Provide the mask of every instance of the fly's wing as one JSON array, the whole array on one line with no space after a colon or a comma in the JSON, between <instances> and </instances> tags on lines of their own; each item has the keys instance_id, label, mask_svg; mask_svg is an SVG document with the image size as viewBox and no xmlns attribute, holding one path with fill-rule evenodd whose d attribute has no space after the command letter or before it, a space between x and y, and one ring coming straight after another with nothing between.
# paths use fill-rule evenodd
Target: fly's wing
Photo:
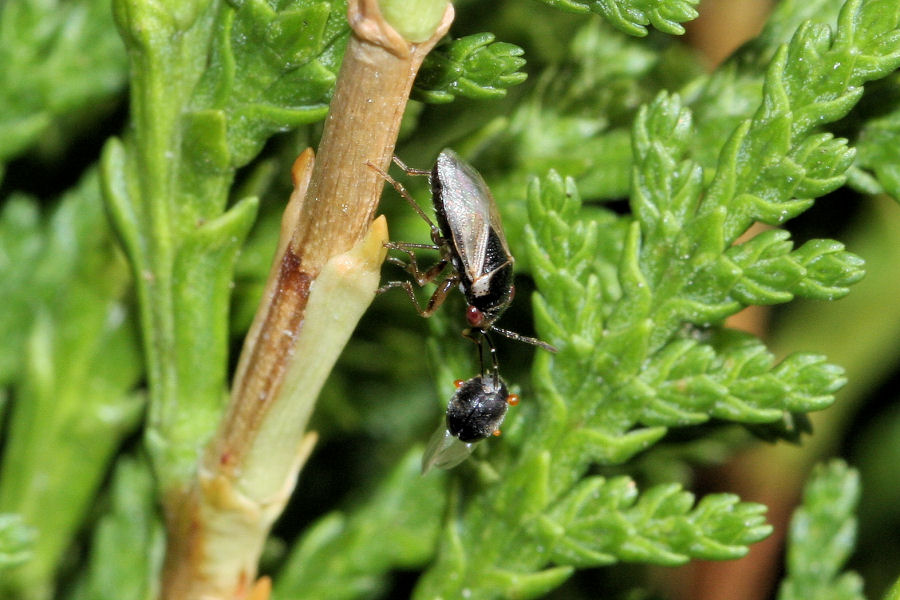
<instances>
[{"instance_id":1,"label":"fly's wing","mask_svg":"<svg viewBox=\"0 0 900 600\"><path fill-rule=\"evenodd\" d=\"M455 247L461 258L465 273L471 281L483 275L484 264L489 236L492 229L500 239L505 251L509 253L496 206L488 187L478 172L450 149L441 152L437 160L437 171L442 188L443 209L454 241Z\"/></svg>"},{"instance_id":2,"label":"fly's wing","mask_svg":"<svg viewBox=\"0 0 900 600\"><path fill-rule=\"evenodd\" d=\"M428 473L432 468L449 469L459 464L468 458L474 449L475 442L466 443L461 441L450 433L446 426L442 423L430 438L422 458L421 471L423 475Z\"/></svg>"}]
</instances>

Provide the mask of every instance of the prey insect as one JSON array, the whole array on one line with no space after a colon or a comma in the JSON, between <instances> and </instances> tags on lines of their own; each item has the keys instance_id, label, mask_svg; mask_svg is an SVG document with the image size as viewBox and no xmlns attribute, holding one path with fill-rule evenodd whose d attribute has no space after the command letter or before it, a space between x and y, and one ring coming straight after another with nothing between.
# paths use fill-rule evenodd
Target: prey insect
<instances>
[{"instance_id":1,"label":"prey insect","mask_svg":"<svg viewBox=\"0 0 900 600\"><path fill-rule=\"evenodd\" d=\"M492 372L488 375L484 374L483 359L483 346L479 344L479 361L482 365L481 374L466 381L459 380L455 383L457 389L447 408L446 420L449 433L463 442L475 442L500 433L500 427L505 417L508 406L518 404L520 398L515 394L509 394L505 382L501 379L495 349L486 334L483 338L489 343L492 360Z\"/></svg>"},{"instance_id":2,"label":"prey insect","mask_svg":"<svg viewBox=\"0 0 900 600\"><path fill-rule=\"evenodd\" d=\"M483 346L479 343L480 374L468 380L457 380L455 384L457 388L447 407L445 424L440 425L429 441L422 459L422 473L426 473L433 467L449 469L464 461L472 452L476 443L491 436L500 434L500 427L506 415L508 407L519 403L518 394L510 394L506 384L499 375L499 368L494 347L486 334L481 337L490 347L492 362L491 374L484 373Z\"/></svg>"},{"instance_id":3,"label":"prey insect","mask_svg":"<svg viewBox=\"0 0 900 600\"><path fill-rule=\"evenodd\" d=\"M394 161L407 175L428 177L437 224L433 222L402 185L386 173L369 163L384 179L388 181L430 227L431 244L388 242L385 247L407 254L408 262L392 256L388 260L408 272L420 287L439 279L436 290L423 308L417 299L410 280L388 282L377 291L381 293L398 286L404 289L421 316L429 317L440 307L453 287L458 287L467 300L466 317L469 327L463 334L479 343L473 332L483 334L488 331L553 352L557 349L545 342L498 327L494 323L511 303L514 296L513 273L514 260L504 234L498 210L488 187L478 172L450 149L443 149L431 170L412 169L395 157ZM439 251L439 260L427 269L419 268L415 250L429 249Z\"/></svg>"}]
</instances>

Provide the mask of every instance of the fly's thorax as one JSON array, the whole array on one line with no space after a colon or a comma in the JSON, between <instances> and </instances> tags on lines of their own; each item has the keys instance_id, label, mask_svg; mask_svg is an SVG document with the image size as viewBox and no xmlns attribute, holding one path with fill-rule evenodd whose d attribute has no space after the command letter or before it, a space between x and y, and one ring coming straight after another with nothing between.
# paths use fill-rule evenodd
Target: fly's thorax
<instances>
[{"instance_id":1,"label":"fly's thorax","mask_svg":"<svg viewBox=\"0 0 900 600\"><path fill-rule=\"evenodd\" d=\"M506 384L499 378L477 376L468 380L459 382L458 387L447 408L447 428L449 432L463 442L471 442L487 438L497 432L507 412L509 395Z\"/></svg>"}]
</instances>

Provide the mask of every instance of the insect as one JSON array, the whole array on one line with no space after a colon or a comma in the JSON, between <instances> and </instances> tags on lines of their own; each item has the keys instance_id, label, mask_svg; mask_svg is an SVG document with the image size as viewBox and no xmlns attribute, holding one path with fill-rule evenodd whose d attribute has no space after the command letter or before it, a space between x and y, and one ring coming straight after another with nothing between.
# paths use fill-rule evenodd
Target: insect
<instances>
[{"instance_id":1,"label":"insect","mask_svg":"<svg viewBox=\"0 0 900 600\"><path fill-rule=\"evenodd\" d=\"M410 273L418 285L422 286L437 279L449 265L453 268L438 282L436 290L422 309L410 281L390 281L377 291L381 293L395 287L404 288L420 315L428 318L442 304L453 287L458 287L467 300L466 318L470 327L463 334L479 343L473 332L484 334L489 331L554 352L556 348L545 342L497 327L495 322L511 303L514 296L513 273L514 259L507 244L497 208L489 189L479 173L450 149L443 149L430 171L411 168L394 156L394 162L410 176L428 176L437 225L430 219L403 186L386 173L369 163L387 181L391 184L429 226L432 244L422 244L403 242L387 242L386 247L407 254L409 263L392 256L388 260ZM415 252L419 249L432 249L441 253L438 262L424 270L419 267Z\"/></svg>"},{"instance_id":2,"label":"insect","mask_svg":"<svg viewBox=\"0 0 900 600\"><path fill-rule=\"evenodd\" d=\"M451 435L463 442L472 442L479 441L493 435L499 435L499 428L507 412L507 407L518 403L518 395L510 394L504 381L498 377L486 377L479 375L468 380L455 382L457 389L447 408L447 428Z\"/></svg>"},{"instance_id":3,"label":"insect","mask_svg":"<svg viewBox=\"0 0 900 600\"><path fill-rule=\"evenodd\" d=\"M472 452L476 443L491 436L500 434L500 427L506 415L508 407L519 404L519 396L508 392L507 384L500 378L495 349L490 343L489 338L484 337L489 342L493 364L492 372L487 376L484 372L482 347L479 343L479 359L482 365L480 374L468 380L457 380L455 384L457 388L447 407L446 416L446 425L442 424L432 436L424 453L422 463L422 473L426 473L433 467L448 469L464 461Z\"/></svg>"}]
</instances>

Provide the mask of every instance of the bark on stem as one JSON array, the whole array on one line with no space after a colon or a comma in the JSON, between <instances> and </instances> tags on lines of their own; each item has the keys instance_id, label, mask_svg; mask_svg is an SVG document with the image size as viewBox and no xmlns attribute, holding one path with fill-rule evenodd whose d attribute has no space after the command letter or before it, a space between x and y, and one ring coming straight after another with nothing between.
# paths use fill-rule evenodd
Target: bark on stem
<instances>
[{"instance_id":1,"label":"bark on stem","mask_svg":"<svg viewBox=\"0 0 900 600\"><path fill-rule=\"evenodd\" d=\"M419 44L409 44L381 18L376 0L351 0L348 12L353 32L342 64L316 161L309 152L299 157L293 171L296 188L283 219L281 239L264 300L245 341L226 414L217 433L201 459L197 480L187 497L168 498L165 504L169 537L163 576L163 598L171 599L266 598L268 582L255 582L257 558L271 525L285 505L297 475L314 442L314 434L303 433L316 395L357 317L351 308L337 328L329 321L351 294L356 305L369 303L377 285L377 267L384 255L381 240L387 237L382 220L370 227L384 181L367 165L368 161L387 170L411 87L424 56L447 31L454 15L450 4L432 38ZM294 396L299 389L305 394L301 400Z\"/></svg>"},{"instance_id":2,"label":"bark on stem","mask_svg":"<svg viewBox=\"0 0 900 600\"><path fill-rule=\"evenodd\" d=\"M384 180L366 164L371 162L386 170L390 162L401 120L415 76L425 55L446 32L452 19L450 6L435 36L421 44L409 44L381 19L374 0L361 0L350 4L349 17L355 33L348 44L307 193L300 209L298 222L282 260L279 293L273 299L263 331L279 332L298 329L310 286L327 259L347 250L361 240L375 212ZM254 402L235 403L231 406L220 456L226 458L224 468L241 463L241 454L248 446L242 437L256 430L266 411L258 404L274 400L283 374L279 372L290 341L283 339L284 349L275 351L266 344L257 344L245 361L249 349L245 348L235 383L235 396L260 399Z\"/></svg>"}]
</instances>

